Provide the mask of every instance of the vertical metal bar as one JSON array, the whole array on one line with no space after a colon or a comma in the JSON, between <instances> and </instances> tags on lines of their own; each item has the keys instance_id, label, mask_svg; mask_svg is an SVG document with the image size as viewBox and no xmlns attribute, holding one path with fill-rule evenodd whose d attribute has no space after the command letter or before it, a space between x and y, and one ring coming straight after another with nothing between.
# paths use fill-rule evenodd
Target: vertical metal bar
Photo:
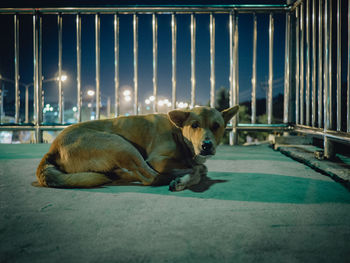
<instances>
[{"instance_id":1,"label":"vertical metal bar","mask_svg":"<svg viewBox=\"0 0 350 263\"><path fill-rule=\"evenodd\" d=\"M295 100L296 105L295 108L296 112L295 113L296 120L296 124L300 124L299 111L299 102L300 96L299 98L300 80L300 54L300 18L299 7L297 7L295 12L296 16L296 73L295 77L296 85L296 90L295 95L296 93Z\"/></svg>"},{"instance_id":2,"label":"vertical metal bar","mask_svg":"<svg viewBox=\"0 0 350 263\"><path fill-rule=\"evenodd\" d=\"M29 123L29 92L28 88L29 90L29 85L26 85L25 88L25 123Z\"/></svg>"},{"instance_id":3,"label":"vertical metal bar","mask_svg":"<svg viewBox=\"0 0 350 263\"><path fill-rule=\"evenodd\" d=\"M195 60L196 42L195 44L196 36L196 21L195 16L192 12L191 17L191 101L190 108L194 108L195 104L195 95L196 89L195 91L196 86L195 67Z\"/></svg>"},{"instance_id":4,"label":"vertical metal bar","mask_svg":"<svg viewBox=\"0 0 350 263\"><path fill-rule=\"evenodd\" d=\"M252 71L252 81L251 79L252 85L252 93L251 112L251 123L254 124L256 123L256 62L257 56L256 58L257 52L257 18L255 13L254 12L253 19L253 52Z\"/></svg>"},{"instance_id":5,"label":"vertical metal bar","mask_svg":"<svg viewBox=\"0 0 350 263\"><path fill-rule=\"evenodd\" d=\"M300 124L304 124L304 85L305 81L304 76L304 62L305 64L304 55L304 38L305 34L304 23L304 3L302 2L300 6L300 31L301 35L300 42L300 101L299 99L300 107Z\"/></svg>"},{"instance_id":6,"label":"vertical metal bar","mask_svg":"<svg viewBox=\"0 0 350 263\"><path fill-rule=\"evenodd\" d=\"M158 27L157 18L155 13L153 13L152 16L152 22L153 50L153 95L155 99L154 98L153 105L153 112L158 112L158 95L157 97L158 91L158 78L157 74L158 66Z\"/></svg>"},{"instance_id":7,"label":"vertical metal bar","mask_svg":"<svg viewBox=\"0 0 350 263\"><path fill-rule=\"evenodd\" d=\"M347 73L347 129L346 129L349 134L350 130L350 0L348 2L348 54Z\"/></svg>"},{"instance_id":8,"label":"vertical metal bar","mask_svg":"<svg viewBox=\"0 0 350 263\"><path fill-rule=\"evenodd\" d=\"M59 13L57 19L58 17L58 87L59 109L59 123L63 124L63 109L62 104L63 106L62 95L62 15L63 14Z\"/></svg>"},{"instance_id":9,"label":"vertical metal bar","mask_svg":"<svg viewBox=\"0 0 350 263\"><path fill-rule=\"evenodd\" d=\"M14 15L14 44L15 66L15 123L18 124L19 122L20 106L19 87L19 23L18 14Z\"/></svg>"},{"instance_id":10,"label":"vertical metal bar","mask_svg":"<svg viewBox=\"0 0 350 263\"><path fill-rule=\"evenodd\" d=\"M229 19L229 42L230 62L230 79L229 77L230 82L230 86L229 93L230 97L229 99L230 107L234 106L234 91L235 87L234 74L235 70L234 69L234 39L235 21L234 14L230 12ZM229 135L229 143L230 145L234 145L234 135L236 131L236 127L235 129L233 125L233 120L231 119L230 123L232 126L232 130Z\"/></svg>"},{"instance_id":11,"label":"vertical metal bar","mask_svg":"<svg viewBox=\"0 0 350 263\"><path fill-rule=\"evenodd\" d=\"M323 44L322 46L323 40L323 36L322 32L323 28L322 26L323 20L323 9L322 2L324 2L320 0L319 2L318 17L319 18L318 25L318 77L318 126L319 128L323 126L322 122L323 110L322 112L323 106L323 99L322 101L323 95L322 96L323 89L323 73L322 69L323 65Z\"/></svg>"},{"instance_id":12,"label":"vertical metal bar","mask_svg":"<svg viewBox=\"0 0 350 263\"><path fill-rule=\"evenodd\" d=\"M81 110L82 105L81 92L81 18L80 14L77 14L76 17L76 41L77 61L77 122L81 122L82 120L81 115L82 117Z\"/></svg>"},{"instance_id":13,"label":"vertical metal bar","mask_svg":"<svg viewBox=\"0 0 350 263\"><path fill-rule=\"evenodd\" d=\"M306 0L306 49L306 85L305 89L306 93L306 99L305 97L306 103L306 125L310 126L310 0Z\"/></svg>"},{"instance_id":14,"label":"vertical metal bar","mask_svg":"<svg viewBox=\"0 0 350 263\"><path fill-rule=\"evenodd\" d=\"M212 12L210 15L210 83L211 87L210 92L210 107L214 108L215 106L215 18Z\"/></svg>"},{"instance_id":15,"label":"vertical metal bar","mask_svg":"<svg viewBox=\"0 0 350 263\"><path fill-rule=\"evenodd\" d=\"M100 16L101 15L97 14L95 16L95 62L96 82L96 94L95 92L96 100L96 119L99 120L100 118Z\"/></svg>"},{"instance_id":16,"label":"vertical metal bar","mask_svg":"<svg viewBox=\"0 0 350 263\"><path fill-rule=\"evenodd\" d=\"M273 91L273 46L274 26L274 20L273 15L274 14L270 13L269 18L269 70L268 89L268 96L267 100L268 106L268 124L272 124L272 115L273 107L272 109Z\"/></svg>"},{"instance_id":17,"label":"vertical metal bar","mask_svg":"<svg viewBox=\"0 0 350 263\"><path fill-rule=\"evenodd\" d=\"M236 19L235 24L234 46L234 54L235 60L234 64L235 74L234 73L235 78L235 82L234 101L235 99L234 104L239 104L239 54L238 50L239 44L239 36L238 19L238 15L236 15L235 18ZM239 114L235 115L233 119L236 126L238 125L239 119L238 115Z\"/></svg>"},{"instance_id":18,"label":"vertical metal bar","mask_svg":"<svg viewBox=\"0 0 350 263\"><path fill-rule=\"evenodd\" d=\"M340 0L338 0L337 3L337 131L341 131L341 96L341 4Z\"/></svg>"},{"instance_id":19,"label":"vertical metal bar","mask_svg":"<svg viewBox=\"0 0 350 263\"><path fill-rule=\"evenodd\" d=\"M230 41L233 41L230 45L232 50L230 54L231 54L232 60L231 74L232 84L232 88L230 91L231 98L230 96L231 105L235 105L238 104L238 94L239 90L238 85L238 17L235 13L232 17L231 15L232 20L231 25L231 30ZM238 117L236 114L236 116L232 118L231 122L232 126L232 131L230 134L230 145L234 145L238 144L238 134L237 127L238 121Z\"/></svg>"},{"instance_id":20,"label":"vertical metal bar","mask_svg":"<svg viewBox=\"0 0 350 263\"><path fill-rule=\"evenodd\" d=\"M41 16L37 13L33 15L33 55L34 59L33 63L34 71L34 91L35 101L34 108L35 106L34 115L35 135L36 143L41 143L43 138L42 133L40 126L42 122L42 88L41 83L42 79L41 70L41 31L42 23Z\"/></svg>"},{"instance_id":21,"label":"vertical metal bar","mask_svg":"<svg viewBox=\"0 0 350 263\"><path fill-rule=\"evenodd\" d=\"M177 34L177 30L176 19L175 14L172 14L171 17L172 38L172 109L175 109L176 107L176 46Z\"/></svg>"},{"instance_id":22,"label":"vertical metal bar","mask_svg":"<svg viewBox=\"0 0 350 263\"><path fill-rule=\"evenodd\" d=\"M326 131L328 128L328 121L329 117L328 106L328 89L329 83L328 79L329 75L328 69L329 55L329 38L328 29L329 25L328 16L328 0L325 0L324 12L324 62L323 67L324 65L323 76L324 80L323 82L324 90L323 88L324 94L323 98L324 108L324 130Z\"/></svg>"},{"instance_id":23,"label":"vertical metal bar","mask_svg":"<svg viewBox=\"0 0 350 263\"><path fill-rule=\"evenodd\" d=\"M312 0L312 120L311 118L312 126L315 127L316 125L316 76L316 5L315 0Z\"/></svg>"},{"instance_id":24,"label":"vertical metal bar","mask_svg":"<svg viewBox=\"0 0 350 263\"><path fill-rule=\"evenodd\" d=\"M134 14L133 17L133 43L134 63L134 114L137 115L138 113L138 19L137 14Z\"/></svg>"},{"instance_id":25,"label":"vertical metal bar","mask_svg":"<svg viewBox=\"0 0 350 263\"><path fill-rule=\"evenodd\" d=\"M284 81L285 79L284 88L284 116L283 120L285 124L289 122L289 107L290 87L290 27L291 19L289 11L286 15L286 19L285 40L285 69L284 76L285 74Z\"/></svg>"},{"instance_id":26,"label":"vertical metal bar","mask_svg":"<svg viewBox=\"0 0 350 263\"><path fill-rule=\"evenodd\" d=\"M324 25L325 31L325 44L324 73L324 133L331 128L331 111L330 113L331 105L331 78L332 80L331 73L331 63L330 65L331 59L331 18L331 9L332 1L329 5L327 0L325 0L325 27ZM324 156L327 158L332 158L334 155L334 146L327 136L324 136ZM329 18L328 16L329 13Z\"/></svg>"},{"instance_id":27,"label":"vertical metal bar","mask_svg":"<svg viewBox=\"0 0 350 263\"><path fill-rule=\"evenodd\" d=\"M106 113L107 118L110 118L111 108L111 101L110 97L107 97L107 115Z\"/></svg>"},{"instance_id":28,"label":"vertical metal bar","mask_svg":"<svg viewBox=\"0 0 350 263\"><path fill-rule=\"evenodd\" d=\"M234 31L235 28L234 23L234 15L231 13L230 12L229 19L229 44L230 62L230 75L229 79L230 83L230 87L229 91L230 97L229 101L230 103L230 107L234 106L233 101L234 80L233 74L234 70L233 69L233 65L234 57L233 59L234 41L233 43ZM232 125L232 121L231 119L231 123Z\"/></svg>"},{"instance_id":29,"label":"vertical metal bar","mask_svg":"<svg viewBox=\"0 0 350 263\"><path fill-rule=\"evenodd\" d=\"M120 113L120 105L119 78L119 18L117 14L115 14L114 17L114 63L115 69L114 67L115 73L114 71L115 91L115 117L118 117Z\"/></svg>"},{"instance_id":30,"label":"vertical metal bar","mask_svg":"<svg viewBox=\"0 0 350 263\"><path fill-rule=\"evenodd\" d=\"M332 64L333 60L333 35L333 22L332 7L333 3L332 0L330 0L329 3L329 58L328 56L329 60L328 62L329 66L328 68L329 72L328 71L329 76L328 79L329 83L328 85L329 107L328 112L329 110L329 116L328 120L329 124L328 129L333 129L333 101L333 68Z\"/></svg>"},{"instance_id":31,"label":"vertical metal bar","mask_svg":"<svg viewBox=\"0 0 350 263\"><path fill-rule=\"evenodd\" d=\"M4 90L3 86L3 82L0 77L0 124L2 123L3 107L3 90Z\"/></svg>"}]
</instances>

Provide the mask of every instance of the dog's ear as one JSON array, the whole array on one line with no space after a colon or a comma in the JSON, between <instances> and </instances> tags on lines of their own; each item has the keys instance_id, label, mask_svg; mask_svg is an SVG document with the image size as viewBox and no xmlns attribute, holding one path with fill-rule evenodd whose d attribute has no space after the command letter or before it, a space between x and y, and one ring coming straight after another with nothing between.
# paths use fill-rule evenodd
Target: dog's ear
<instances>
[{"instance_id":1,"label":"dog's ear","mask_svg":"<svg viewBox=\"0 0 350 263\"><path fill-rule=\"evenodd\" d=\"M190 114L190 112L181 110L173 110L169 112L168 113L169 117L172 122L178 127L181 128L183 127L183 123L186 121Z\"/></svg>"},{"instance_id":2,"label":"dog's ear","mask_svg":"<svg viewBox=\"0 0 350 263\"><path fill-rule=\"evenodd\" d=\"M234 105L236 106L223 110L221 113L223 118L225 122L225 125L238 113L239 109L239 105Z\"/></svg>"}]
</instances>

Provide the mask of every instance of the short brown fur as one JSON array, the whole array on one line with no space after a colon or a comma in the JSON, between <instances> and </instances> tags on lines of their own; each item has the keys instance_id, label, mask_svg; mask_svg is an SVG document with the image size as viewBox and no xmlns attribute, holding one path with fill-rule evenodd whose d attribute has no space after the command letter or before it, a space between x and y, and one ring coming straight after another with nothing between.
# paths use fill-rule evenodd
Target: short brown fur
<instances>
[{"instance_id":1,"label":"short brown fur","mask_svg":"<svg viewBox=\"0 0 350 263\"><path fill-rule=\"evenodd\" d=\"M191 110L174 110L166 114L155 114L135 116L124 116L113 119L90 121L72 125L62 131L53 142L48 152L43 158L38 166L36 174L40 186L57 187L92 187L109 183L115 180L138 181L145 185L153 185L170 183L170 190L178 191L197 183L207 170L203 164L208 156L215 154L215 149L222 137L227 123L238 111L238 105L220 113L214 109L206 107L197 107ZM211 141L210 152L203 156L203 141Z\"/></svg>"}]
</instances>

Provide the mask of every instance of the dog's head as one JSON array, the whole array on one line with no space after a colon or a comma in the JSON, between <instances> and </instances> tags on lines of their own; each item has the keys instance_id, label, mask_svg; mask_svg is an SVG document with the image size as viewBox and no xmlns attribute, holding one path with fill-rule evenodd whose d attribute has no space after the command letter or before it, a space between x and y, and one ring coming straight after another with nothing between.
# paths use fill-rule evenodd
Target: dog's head
<instances>
[{"instance_id":1,"label":"dog's head","mask_svg":"<svg viewBox=\"0 0 350 263\"><path fill-rule=\"evenodd\" d=\"M170 120L178 127L182 130L182 133L186 143L193 152L197 163L204 163L207 158L215 154L217 145L219 144L225 130L227 124L233 116L237 114L239 107L238 105L233 107L220 112L213 108L203 106L201 107L196 107L191 110L173 110L168 113Z\"/></svg>"}]
</instances>

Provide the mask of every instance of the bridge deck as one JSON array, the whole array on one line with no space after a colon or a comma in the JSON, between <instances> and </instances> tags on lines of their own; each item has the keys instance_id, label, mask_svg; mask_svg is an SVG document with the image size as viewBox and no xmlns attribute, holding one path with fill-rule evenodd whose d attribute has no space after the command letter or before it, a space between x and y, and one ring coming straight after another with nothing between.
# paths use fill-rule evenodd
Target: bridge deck
<instances>
[{"instance_id":1,"label":"bridge deck","mask_svg":"<svg viewBox=\"0 0 350 263\"><path fill-rule=\"evenodd\" d=\"M198 186L178 193L169 192L167 187L113 186L82 190L72 189L55 189L35 187L30 184L35 181L35 170L42 156L48 149L49 145L0 145L0 227L1 239L0 254L1 262L346 262L350 257L350 191L329 178L265 146L237 147L221 146L215 158L208 161L209 179Z\"/></svg>"}]
</instances>

